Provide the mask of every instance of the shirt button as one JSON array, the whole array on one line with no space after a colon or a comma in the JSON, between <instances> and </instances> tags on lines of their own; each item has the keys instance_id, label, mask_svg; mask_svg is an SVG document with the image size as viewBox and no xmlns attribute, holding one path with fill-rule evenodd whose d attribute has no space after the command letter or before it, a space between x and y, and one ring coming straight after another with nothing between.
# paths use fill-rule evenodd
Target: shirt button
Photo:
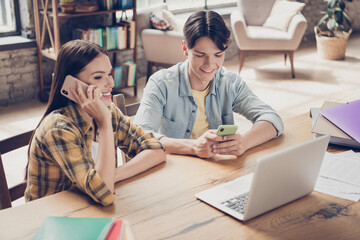
<instances>
[{"instance_id":1,"label":"shirt button","mask_svg":"<svg viewBox=\"0 0 360 240\"><path fill-rule=\"evenodd\" d=\"M188 133L191 131L188 129L185 131Z\"/></svg>"},{"instance_id":2,"label":"shirt button","mask_svg":"<svg viewBox=\"0 0 360 240\"><path fill-rule=\"evenodd\" d=\"M192 110L192 113L195 113L195 110Z\"/></svg>"}]
</instances>

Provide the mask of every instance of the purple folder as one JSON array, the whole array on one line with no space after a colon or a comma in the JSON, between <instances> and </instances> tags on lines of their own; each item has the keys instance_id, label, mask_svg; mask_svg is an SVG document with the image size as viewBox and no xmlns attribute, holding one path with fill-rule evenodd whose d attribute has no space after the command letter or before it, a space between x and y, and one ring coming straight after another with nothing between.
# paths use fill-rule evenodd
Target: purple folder
<instances>
[{"instance_id":1,"label":"purple folder","mask_svg":"<svg viewBox=\"0 0 360 240\"><path fill-rule=\"evenodd\" d=\"M346 133L358 142L360 142L360 100L355 101L344 104L327 109L321 110L321 114L335 125Z\"/></svg>"}]
</instances>

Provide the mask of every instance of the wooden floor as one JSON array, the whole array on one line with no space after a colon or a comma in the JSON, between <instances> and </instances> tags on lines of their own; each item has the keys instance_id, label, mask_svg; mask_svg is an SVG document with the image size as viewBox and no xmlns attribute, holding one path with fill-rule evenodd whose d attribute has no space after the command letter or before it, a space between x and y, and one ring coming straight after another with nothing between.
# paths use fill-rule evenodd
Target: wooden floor
<instances>
[{"instance_id":1,"label":"wooden floor","mask_svg":"<svg viewBox=\"0 0 360 240\"><path fill-rule=\"evenodd\" d=\"M295 53L294 59L296 78L292 80L289 63L285 67L283 55L255 55L247 57L242 71L240 75L260 98L270 105L285 119L304 113L309 112L310 107L320 107L325 100L345 102L360 99L360 34L350 36L345 60L334 61L318 59L314 42L300 47ZM45 109L46 105L38 101L29 102L9 107L0 107L0 139L2 139L34 128L40 119ZM21 150L5 155L4 159L4 163L9 185L13 185L23 178L23 171L17 170L24 168L26 161L26 147ZM139 101L142 95L142 89L145 84L145 78L139 80L138 98L132 97L132 90L125 91L127 104ZM237 72L239 64L238 58L235 58L230 61L225 62L224 66L232 71ZM249 126L245 121L242 129L247 129ZM7 159L13 159L15 156L19 159L15 161L7 161Z\"/></svg>"}]
</instances>

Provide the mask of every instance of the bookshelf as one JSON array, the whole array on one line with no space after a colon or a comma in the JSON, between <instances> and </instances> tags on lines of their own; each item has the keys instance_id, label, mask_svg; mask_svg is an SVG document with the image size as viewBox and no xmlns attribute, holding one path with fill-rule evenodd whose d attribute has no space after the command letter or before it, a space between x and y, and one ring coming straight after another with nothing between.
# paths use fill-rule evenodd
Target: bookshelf
<instances>
[{"instance_id":1,"label":"bookshelf","mask_svg":"<svg viewBox=\"0 0 360 240\"><path fill-rule=\"evenodd\" d=\"M136 23L136 0L133 1L133 5L131 8L127 8L108 10L100 10L92 12L80 12L64 13L59 11L59 0L33 0L34 18L36 37L38 56L39 80L41 101L47 102L48 98L48 90L49 86L45 86L44 82L43 61L42 63L43 57L54 60L55 61L61 47L60 28L59 22L63 19L81 18L87 16L92 16L104 14L111 14L112 27L116 25L116 13L123 11L132 11L132 20ZM135 31L134 48L127 48L119 50L119 49L108 50L111 58L112 54L112 63L114 67L117 65L116 59L117 54L126 51L132 51L132 61L136 64L137 60L136 58L137 54L136 45L137 47L136 27L135 23L134 33ZM116 93L125 88L133 88L135 97L137 94L136 71L134 85L115 88L112 91ZM91 25L90 25L87 27L96 27ZM70 38L66 41L72 40Z\"/></svg>"}]
</instances>

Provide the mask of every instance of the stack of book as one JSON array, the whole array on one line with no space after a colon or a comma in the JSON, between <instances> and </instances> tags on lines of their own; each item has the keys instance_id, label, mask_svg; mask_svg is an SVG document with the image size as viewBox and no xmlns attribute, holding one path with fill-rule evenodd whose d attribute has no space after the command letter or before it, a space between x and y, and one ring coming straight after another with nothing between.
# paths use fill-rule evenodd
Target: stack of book
<instances>
[{"instance_id":1,"label":"stack of book","mask_svg":"<svg viewBox=\"0 0 360 240\"><path fill-rule=\"evenodd\" d=\"M81 39L90 41L98 44L104 48L104 49L111 50L133 49L135 46L135 22L131 20L127 20L116 26L103 27L87 28L78 28L74 29L72 35L74 39Z\"/></svg>"},{"instance_id":2,"label":"stack of book","mask_svg":"<svg viewBox=\"0 0 360 240\"><path fill-rule=\"evenodd\" d=\"M312 108L310 112L313 121L313 125L312 132L317 136L321 136L327 134L331 135L330 143L340 145L346 146L354 148L360 148L360 100L355 101L343 104L335 102L325 101L321 109L317 108Z\"/></svg>"},{"instance_id":3,"label":"stack of book","mask_svg":"<svg viewBox=\"0 0 360 240\"><path fill-rule=\"evenodd\" d=\"M107 10L122 9L126 9L133 8L134 6L134 0L98 0L99 5L102 10Z\"/></svg>"},{"instance_id":4,"label":"stack of book","mask_svg":"<svg viewBox=\"0 0 360 240\"><path fill-rule=\"evenodd\" d=\"M130 86L134 86L136 81L136 63L135 63L131 61L127 61L119 66L115 66L114 69L114 78L113 76L114 82L114 88L120 88Z\"/></svg>"},{"instance_id":5,"label":"stack of book","mask_svg":"<svg viewBox=\"0 0 360 240\"><path fill-rule=\"evenodd\" d=\"M115 220L111 218L86 218L64 217L47 217L38 230L33 240L47 239L58 240L71 239L86 240L90 239L113 240L131 240L135 239L129 223L126 221L119 219L120 220Z\"/></svg>"}]
</instances>

